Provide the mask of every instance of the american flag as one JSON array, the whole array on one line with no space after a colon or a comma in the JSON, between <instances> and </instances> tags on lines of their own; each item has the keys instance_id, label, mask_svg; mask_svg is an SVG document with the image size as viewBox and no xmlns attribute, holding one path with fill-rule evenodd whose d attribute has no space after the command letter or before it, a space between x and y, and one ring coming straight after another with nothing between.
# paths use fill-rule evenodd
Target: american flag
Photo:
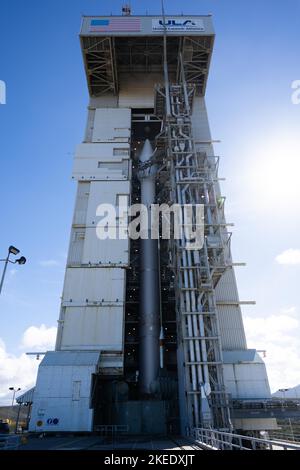
<instances>
[{"instance_id":1,"label":"american flag","mask_svg":"<svg viewBox=\"0 0 300 470\"><path fill-rule=\"evenodd\" d=\"M90 25L90 31L93 32L137 32L141 31L141 20L136 18L112 18L110 19L92 19Z\"/></svg>"}]
</instances>

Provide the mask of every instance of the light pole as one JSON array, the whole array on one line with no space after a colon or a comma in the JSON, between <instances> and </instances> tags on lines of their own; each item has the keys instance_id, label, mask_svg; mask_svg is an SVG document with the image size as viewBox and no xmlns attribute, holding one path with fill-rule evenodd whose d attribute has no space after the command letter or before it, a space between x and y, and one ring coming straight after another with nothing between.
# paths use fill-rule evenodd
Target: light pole
<instances>
[{"instance_id":1,"label":"light pole","mask_svg":"<svg viewBox=\"0 0 300 470\"><path fill-rule=\"evenodd\" d=\"M13 391L12 403L11 408L12 406L12 417L14 413L13 412L13 408L14 404L15 396L16 393L22 389L20 387L16 389L13 387L9 387L9 390L12 391Z\"/></svg>"},{"instance_id":2,"label":"light pole","mask_svg":"<svg viewBox=\"0 0 300 470\"><path fill-rule=\"evenodd\" d=\"M1 294L3 286L5 276L8 264L9 263L15 264L17 263L20 265L24 265L26 262L26 258L23 256L18 259L14 261L12 261L9 259L11 254L16 255L21 251L16 248L17 247L11 246L8 249L8 253L6 258L0 260L5 262L3 272L1 279L0 286L0 294Z\"/></svg>"},{"instance_id":3,"label":"light pole","mask_svg":"<svg viewBox=\"0 0 300 470\"><path fill-rule=\"evenodd\" d=\"M9 390L12 391L13 391L12 406L11 404L12 408L14 406L15 394L22 389L20 388L15 389L14 387L9 387Z\"/></svg>"},{"instance_id":4,"label":"light pole","mask_svg":"<svg viewBox=\"0 0 300 470\"><path fill-rule=\"evenodd\" d=\"M282 405L283 407L283 403L285 402L286 395L285 397L285 392L289 391L289 388L283 388L278 390L282 393L283 393L283 396Z\"/></svg>"}]
</instances>

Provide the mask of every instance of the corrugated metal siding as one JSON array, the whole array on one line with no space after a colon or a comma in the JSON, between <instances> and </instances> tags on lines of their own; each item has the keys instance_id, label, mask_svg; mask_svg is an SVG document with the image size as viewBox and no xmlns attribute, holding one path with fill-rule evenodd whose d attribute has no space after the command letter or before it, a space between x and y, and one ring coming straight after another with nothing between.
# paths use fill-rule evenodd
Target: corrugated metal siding
<instances>
[{"instance_id":1,"label":"corrugated metal siding","mask_svg":"<svg viewBox=\"0 0 300 470\"><path fill-rule=\"evenodd\" d=\"M124 305L116 307L67 307L65 314L65 322L63 328L61 349L96 349L118 351L122 351L123 347L123 317Z\"/></svg>"},{"instance_id":2,"label":"corrugated metal siding","mask_svg":"<svg viewBox=\"0 0 300 470\"><path fill-rule=\"evenodd\" d=\"M73 228L71 233L71 237L69 249L68 261L68 265L76 264L80 264L82 263L83 253L85 238L85 233L86 229L84 228Z\"/></svg>"},{"instance_id":3,"label":"corrugated metal siding","mask_svg":"<svg viewBox=\"0 0 300 470\"><path fill-rule=\"evenodd\" d=\"M117 162L102 162L96 159L76 159L74 163L73 174L73 178L80 180L84 179L87 180L98 180L102 181L119 180L124 180L128 179L129 173L129 164L128 159L121 159Z\"/></svg>"},{"instance_id":4,"label":"corrugated metal siding","mask_svg":"<svg viewBox=\"0 0 300 470\"><path fill-rule=\"evenodd\" d=\"M90 183L88 182L79 182L77 187L77 191L75 207L73 220L73 224L76 225L84 225L86 221L88 202L90 191Z\"/></svg>"},{"instance_id":5,"label":"corrugated metal siding","mask_svg":"<svg viewBox=\"0 0 300 470\"><path fill-rule=\"evenodd\" d=\"M116 299L123 301L125 281L125 273L123 269L109 268L67 268L63 296L63 302L70 302L85 303L88 298L88 302L99 301L103 299L107 302L116 302Z\"/></svg>"},{"instance_id":6,"label":"corrugated metal siding","mask_svg":"<svg viewBox=\"0 0 300 470\"><path fill-rule=\"evenodd\" d=\"M93 124L94 122L96 109L91 107L89 107L88 110L88 114L86 127L85 134L85 142L92 142L93 130Z\"/></svg>"},{"instance_id":7,"label":"corrugated metal siding","mask_svg":"<svg viewBox=\"0 0 300 470\"><path fill-rule=\"evenodd\" d=\"M119 161L119 158L114 154L116 154L115 150L120 149L127 149L127 153L128 159L130 156L130 145L127 143L108 143L84 143L77 146L75 154L75 158L84 159L97 159L101 161L109 161L113 162L115 161Z\"/></svg>"},{"instance_id":8,"label":"corrugated metal siding","mask_svg":"<svg viewBox=\"0 0 300 470\"><path fill-rule=\"evenodd\" d=\"M96 372L98 367L100 352L92 353L78 352L74 353L56 352L47 353L40 367L34 394L34 399L30 423L30 431L36 431L40 432L47 431L56 432L65 431L90 432L92 429L93 417L93 411L90 407L91 385L91 380L92 374ZM76 388L76 397L73 393Z\"/></svg>"},{"instance_id":9,"label":"corrugated metal siding","mask_svg":"<svg viewBox=\"0 0 300 470\"><path fill-rule=\"evenodd\" d=\"M91 186L86 219L86 226L95 226L98 220L96 213L97 213L97 209L100 204L110 204L117 208L118 196L123 194L124 195L130 195L130 181L124 181L116 182L112 181L110 182L91 182Z\"/></svg>"},{"instance_id":10,"label":"corrugated metal siding","mask_svg":"<svg viewBox=\"0 0 300 470\"><path fill-rule=\"evenodd\" d=\"M77 147L74 161L73 172L73 178L80 180L84 179L93 180L121 180L128 179L129 175L130 146L126 143L96 143L92 144L82 144Z\"/></svg>"},{"instance_id":11,"label":"corrugated metal siding","mask_svg":"<svg viewBox=\"0 0 300 470\"><path fill-rule=\"evenodd\" d=\"M223 362L226 363L231 363L229 364L240 362L252 362L263 363L263 361L261 357L257 353L255 349L247 349L245 350L234 350L224 351L223 354Z\"/></svg>"},{"instance_id":12,"label":"corrugated metal siding","mask_svg":"<svg viewBox=\"0 0 300 470\"><path fill-rule=\"evenodd\" d=\"M93 142L105 142L116 141L129 142L131 135L131 110L126 108L97 108L95 114L93 134L92 138Z\"/></svg>"},{"instance_id":13,"label":"corrugated metal siding","mask_svg":"<svg viewBox=\"0 0 300 470\"><path fill-rule=\"evenodd\" d=\"M226 270L218 284L215 291L217 300L234 301L238 302L239 298L236 283L235 276L232 268Z\"/></svg>"},{"instance_id":14,"label":"corrugated metal siding","mask_svg":"<svg viewBox=\"0 0 300 470\"><path fill-rule=\"evenodd\" d=\"M32 388L28 390L24 393L16 398L16 402L19 404L28 403L32 403L34 395L35 387Z\"/></svg>"},{"instance_id":15,"label":"corrugated metal siding","mask_svg":"<svg viewBox=\"0 0 300 470\"><path fill-rule=\"evenodd\" d=\"M245 334L240 306L230 305L228 306L218 306L218 312L222 344L223 349L243 349L247 347ZM233 269L228 269L222 277L216 288L216 301L239 302L239 300L235 277Z\"/></svg>"},{"instance_id":16,"label":"corrugated metal siding","mask_svg":"<svg viewBox=\"0 0 300 470\"><path fill-rule=\"evenodd\" d=\"M244 329L241 314L240 308L233 306L218 306L217 309L218 316L220 328L222 347L224 350L239 349L246 349L246 341Z\"/></svg>"},{"instance_id":17,"label":"corrugated metal siding","mask_svg":"<svg viewBox=\"0 0 300 470\"><path fill-rule=\"evenodd\" d=\"M205 103L205 99L202 97L195 97L193 107L192 121L193 127L193 136L196 141L211 141L211 134L208 119L206 107Z\"/></svg>"},{"instance_id":18,"label":"corrugated metal siding","mask_svg":"<svg viewBox=\"0 0 300 470\"><path fill-rule=\"evenodd\" d=\"M244 364L224 364L223 368L224 372L224 378L226 391L232 395L232 398L239 399L266 399L271 397L265 365L262 363L246 363Z\"/></svg>"},{"instance_id":19,"label":"corrugated metal siding","mask_svg":"<svg viewBox=\"0 0 300 470\"><path fill-rule=\"evenodd\" d=\"M96 366L100 363L100 352L91 352L79 351L73 352L53 351L49 351L44 357L41 363L41 367L46 366Z\"/></svg>"},{"instance_id":20,"label":"corrugated metal siding","mask_svg":"<svg viewBox=\"0 0 300 470\"><path fill-rule=\"evenodd\" d=\"M83 252L82 259L82 264L96 264L100 263L105 264L119 264L128 265L129 261L129 239L122 240L116 239L110 239L102 240L98 238L97 234L96 227L90 227L86 229ZM113 232L117 232L118 227L112 227Z\"/></svg>"}]
</instances>

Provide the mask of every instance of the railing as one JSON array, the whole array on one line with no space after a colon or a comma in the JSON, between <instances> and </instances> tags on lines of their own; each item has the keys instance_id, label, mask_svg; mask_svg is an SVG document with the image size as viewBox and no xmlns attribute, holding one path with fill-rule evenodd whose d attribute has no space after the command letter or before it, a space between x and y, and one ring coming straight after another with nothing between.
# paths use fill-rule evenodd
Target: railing
<instances>
[{"instance_id":1,"label":"railing","mask_svg":"<svg viewBox=\"0 0 300 470\"><path fill-rule=\"evenodd\" d=\"M214 450L300 450L300 445L294 445L286 442L257 438L210 429L202 428L193 428L191 431L191 436L197 444L201 445L202 444L204 448Z\"/></svg>"},{"instance_id":2,"label":"railing","mask_svg":"<svg viewBox=\"0 0 300 470\"><path fill-rule=\"evenodd\" d=\"M280 431L282 432L274 431L272 431L270 434L270 439L278 441L276 440L291 442L295 443L300 442L300 434L292 433L291 431L289 432Z\"/></svg>"},{"instance_id":3,"label":"railing","mask_svg":"<svg viewBox=\"0 0 300 470\"><path fill-rule=\"evenodd\" d=\"M97 425L95 426L94 427L94 431L99 433L104 436L113 436L128 433L129 429L129 425Z\"/></svg>"},{"instance_id":4,"label":"railing","mask_svg":"<svg viewBox=\"0 0 300 470\"><path fill-rule=\"evenodd\" d=\"M12 434L0 434L0 450L16 450L19 448L21 441L20 435Z\"/></svg>"}]
</instances>

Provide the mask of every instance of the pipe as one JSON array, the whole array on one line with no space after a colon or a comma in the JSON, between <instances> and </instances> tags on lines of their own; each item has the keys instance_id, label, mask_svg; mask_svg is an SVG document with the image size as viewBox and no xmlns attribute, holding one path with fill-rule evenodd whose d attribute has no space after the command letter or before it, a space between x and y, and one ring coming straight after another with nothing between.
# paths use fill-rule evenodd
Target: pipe
<instances>
[{"instance_id":1,"label":"pipe","mask_svg":"<svg viewBox=\"0 0 300 470\"><path fill-rule=\"evenodd\" d=\"M140 239L140 313L139 336L139 388L141 395L153 395L155 382L158 376L159 366L159 338L160 324L159 319L160 307L159 274L158 251L158 240L151 239L151 221L150 216L151 204L155 204L155 184L157 169L155 165L150 165L145 170L141 169L138 174L139 179L141 183L141 204L147 207L147 215L141 211L141 227L146 226L148 232L141 235L146 237ZM140 163L146 163L152 158L153 150L149 140L147 139L142 150L140 157Z\"/></svg>"},{"instance_id":2,"label":"pipe","mask_svg":"<svg viewBox=\"0 0 300 470\"><path fill-rule=\"evenodd\" d=\"M163 369L164 367L164 332L162 324L161 326L159 339L160 357L160 368Z\"/></svg>"},{"instance_id":3,"label":"pipe","mask_svg":"<svg viewBox=\"0 0 300 470\"><path fill-rule=\"evenodd\" d=\"M166 116L168 120L171 116L170 94L170 85L168 67L167 41L167 34L166 19L164 6L164 2L163 0L161 1L162 11L162 15L164 27L163 47L164 59L164 64L163 68L164 72L165 91L166 99Z\"/></svg>"}]
</instances>

